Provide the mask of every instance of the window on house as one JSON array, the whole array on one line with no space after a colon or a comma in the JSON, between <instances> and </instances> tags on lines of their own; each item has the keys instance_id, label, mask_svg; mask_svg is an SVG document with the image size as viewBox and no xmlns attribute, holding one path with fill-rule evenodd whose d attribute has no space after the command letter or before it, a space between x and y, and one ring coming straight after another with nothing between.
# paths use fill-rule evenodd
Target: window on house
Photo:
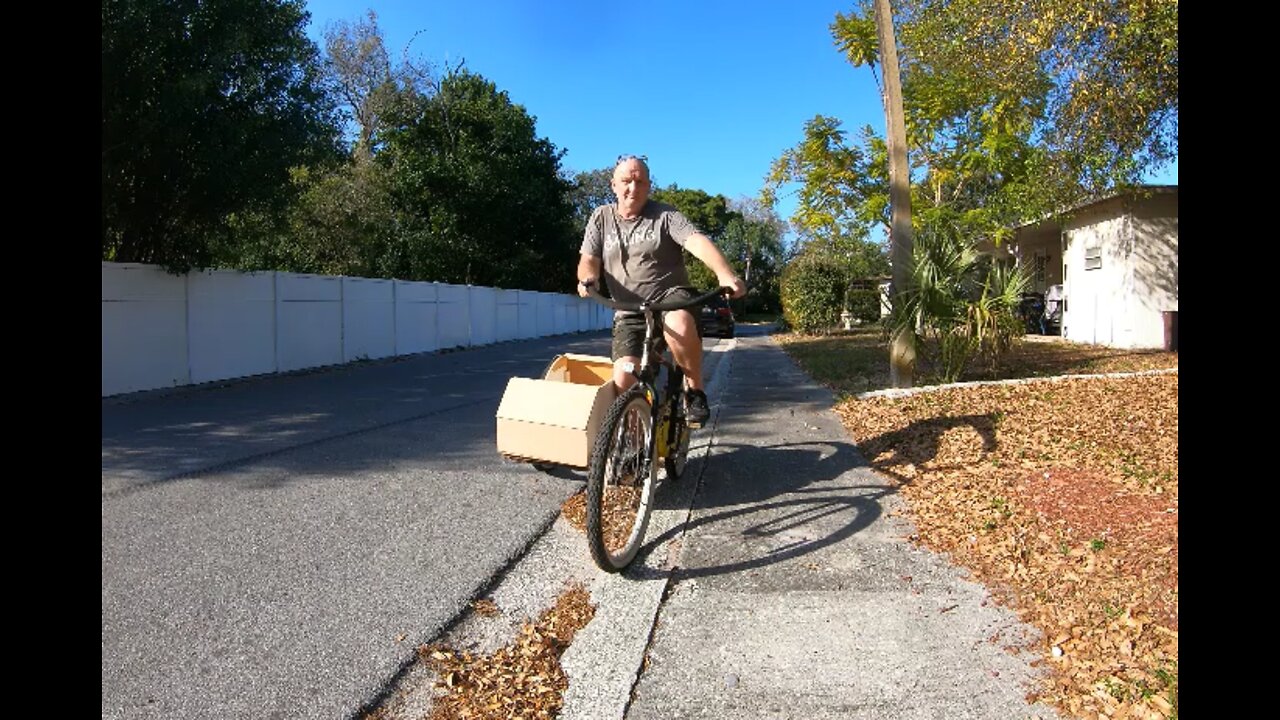
<instances>
[{"instance_id":1,"label":"window on house","mask_svg":"<svg viewBox=\"0 0 1280 720\"><path fill-rule=\"evenodd\" d=\"M1085 258L1084 269L1089 270L1101 268L1102 262L1102 257L1101 242L1097 239L1093 239L1086 244L1084 254Z\"/></svg>"},{"instance_id":2,"label":"window on house","mask_svg":"<svg viewBox=\"0 0 1280 720\"><path fill-rule=\"evenodd\" d=\"M1046 284L1046 270L1049 258L1045 255L1036 255L1034 258L1034 281L1037 286L1042 287Z\"/></svg>"}]
</instances>

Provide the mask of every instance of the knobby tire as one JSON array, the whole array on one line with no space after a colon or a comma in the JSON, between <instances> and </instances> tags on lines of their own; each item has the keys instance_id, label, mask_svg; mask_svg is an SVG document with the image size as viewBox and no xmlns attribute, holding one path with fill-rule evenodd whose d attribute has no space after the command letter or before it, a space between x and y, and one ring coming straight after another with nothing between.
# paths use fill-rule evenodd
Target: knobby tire
<instances>
[{"instance_id":1,"label":"knobby tire","mask_svg":"<svg viewBox=\"0 0 1280 720\"><path fill-rule=\"evenodd\" d=\"M654 431L650 405L643 385L636 384L616 399L607 412L594 443L588 473L586 492L586 525L589 548L595 564L607 572L617 572L628 566L641 547L651 511L656 474ZM642 425L643 433L639 439L644 457L628 458L614 458L615 452L627 450L626 443L619 449L619 425L625 421L631 411ZM627 520L625 528L616 523L624 514L604 507L619 492L629 497L633 495L638 504L636 513ZM610 464L610 459L623 461L624 472L627 460L632 462L630 469L637 470L635 484L619 490L613 482L618 474L617 463ZM606 540L620 534L619 529L627 539L611 553Z\"/></svg>"}]
</instances>

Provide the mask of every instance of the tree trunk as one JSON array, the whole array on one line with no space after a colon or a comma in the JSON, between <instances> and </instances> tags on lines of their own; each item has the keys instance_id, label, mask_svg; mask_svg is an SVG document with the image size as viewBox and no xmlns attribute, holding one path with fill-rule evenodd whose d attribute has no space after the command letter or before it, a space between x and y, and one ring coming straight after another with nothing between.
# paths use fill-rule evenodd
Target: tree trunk
<instances>
[{"instance_id":1,"label":"tree trunk","mask_svg":"<svg viewBox=\"0 0 1280 720\"><path fill-rule=\"evenodd\" d=\"M890 294L892 307L896 310L901 308L910 279L910 265L913 244L910 199L910 181L907 157L904 115L895 36L889 0L874 0L875 19L883 66L887 145L889 157L891 220L890 242L891 246L892 285ZM914 333L910 326L900 325L890 341L890 382L893 387L912 387L915 358Z\"/></svg>"}]
</instances>

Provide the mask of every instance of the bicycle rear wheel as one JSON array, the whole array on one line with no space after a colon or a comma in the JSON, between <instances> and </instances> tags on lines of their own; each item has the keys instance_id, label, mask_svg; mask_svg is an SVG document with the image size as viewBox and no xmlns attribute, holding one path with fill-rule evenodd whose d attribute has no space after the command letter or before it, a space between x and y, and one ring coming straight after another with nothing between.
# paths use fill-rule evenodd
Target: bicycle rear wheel
<instances>
[{"instance_id":1,"label":"bicycle rear wheel","mask_svg":"<svg viewBox=\"0 0 1280 720\"><path fill-rule=\"evenodd\" d=\"M586 524L589 549L596 564L606 572L619 572L633 560L642 544L650 515L657 467L651 407L642 385L635 385L614 401L605 417L595 441L589 466L586 491Z\"/></svg>"}]
</instances>

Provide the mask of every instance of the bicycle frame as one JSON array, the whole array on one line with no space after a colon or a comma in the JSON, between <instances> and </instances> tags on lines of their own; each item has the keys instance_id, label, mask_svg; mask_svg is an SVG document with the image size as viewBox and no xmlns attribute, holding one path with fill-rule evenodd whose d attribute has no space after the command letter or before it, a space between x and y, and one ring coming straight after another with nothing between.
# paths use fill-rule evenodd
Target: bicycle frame
<instances>
[{"instance_id":1,"label":"bicycle frame","mask_svg":"<svg viewBox=\"0 0 1280 720\"><path fill-rule=\"evenodd\" d=\"M664 343L658 329L657 312L645 306L646 330L639 369L632 369L631 374L645 389L650 402L650 415L653 438L646 438L646 443L659 442L660 456L665 457L667 451L676 441L676 424L671 421L677 412L681 412L679 399L684 393L684 372L664 351ZM667 370L666 382L659 389L658 380L663 367ZM652 448L647 446L646 451Z\"/></svg>"}]
</instances>

